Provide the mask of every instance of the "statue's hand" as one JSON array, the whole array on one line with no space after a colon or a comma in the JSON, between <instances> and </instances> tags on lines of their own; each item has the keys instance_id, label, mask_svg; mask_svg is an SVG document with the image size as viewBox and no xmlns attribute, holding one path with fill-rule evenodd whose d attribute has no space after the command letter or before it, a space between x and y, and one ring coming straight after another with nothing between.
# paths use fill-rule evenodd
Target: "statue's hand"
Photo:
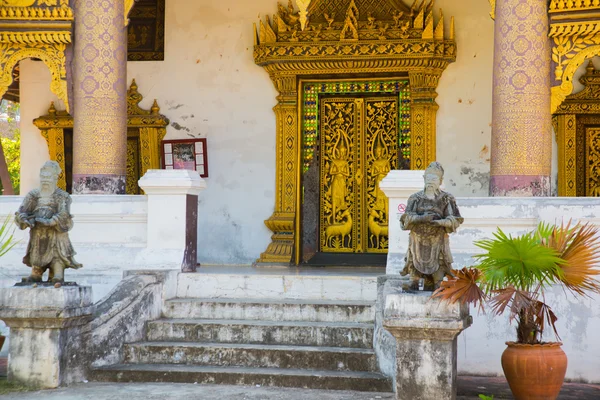
<instances>
[{"instance_id":1,"label":"statue's hand","mask_svg":"<svg viewBox=\"0 0 600 400\"><path fill-rule=\"evenodd\" d=\"M427 215L423 215L419 217L419 222L424 223L429 223L433 221L434 215L428 214ZM435 222L437 222L436 220Z\"/></svg>"},{"instance_id":2,"label":"statue's hand","mask_svg":"<svg viewBox=\"0 0 600 400\"><path fill-rule=\"evenodd\" d=\"M16 213L16 222L21 225L25 225L20 229L24 229L28 227L33 228L35 224L35 223L34 219L29 214L23 213Z\"/></svg>"},{"instance_id":3,"label":"statue's hand","mask_svg":"<svg viewBox=\"0 0 600 400\"><path fill-rule=\"evenodd\" d=\"M36 223L37 223L43 226L51 227L56 225L56 221L53 219L37 218L35 219Z\"/></svg>"}]
</instances>

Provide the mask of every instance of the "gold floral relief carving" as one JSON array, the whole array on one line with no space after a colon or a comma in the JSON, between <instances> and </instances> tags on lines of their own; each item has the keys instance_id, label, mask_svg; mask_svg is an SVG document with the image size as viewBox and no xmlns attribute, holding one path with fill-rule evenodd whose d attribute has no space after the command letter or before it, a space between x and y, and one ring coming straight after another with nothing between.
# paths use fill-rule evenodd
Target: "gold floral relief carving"
<instances>
[{"instance_id":1,"label":"gold floral relief carving","mask_svg":"<svg viewBox=\"0 0 600 400\"><path fill-rule=\"evenodd\" d=\"M51 90L65 105L69 110L69 103L67 91L67 83L64 52L66 48L66 44L62 43L35 43L29 44L0 42L0 63L2 74L0 77L0 96L4 95L13 81L13 70L19 61L29 58L36 58L42 60L51 72ZM0 39L2 34L0 32Z\"/></svg>"}]
</instances>

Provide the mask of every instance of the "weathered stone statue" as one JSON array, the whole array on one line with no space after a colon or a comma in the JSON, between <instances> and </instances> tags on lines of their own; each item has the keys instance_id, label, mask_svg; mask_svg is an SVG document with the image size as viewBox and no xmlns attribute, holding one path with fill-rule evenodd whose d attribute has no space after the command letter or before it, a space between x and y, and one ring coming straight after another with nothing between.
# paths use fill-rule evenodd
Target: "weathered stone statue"
<instances>
[{"instance_id":1,"label":"weathered stone statue","mask_svg":"<svg viewBox=\"0 0 600 400\"><path fill-rule=\"evenodd\" d=\"M24 278L24 282L41 282L44 271L49 270L48 282L64 282L64 269L69 268L79 269L83 266L73 259L75 253L67 233L73 226L73 220L70 211L71 199L69 194L57 187L57 182L61 169L58 163L54 161L47 161L41 169L40 174L40 189L35 189L28 193L15 216L15 221L21 230L30 228L30 237L27 249L27 253L23 259L23 263L32 269L31 274L28 278Z\"/></svg>"},{"instance_id":2,"label":"weathered stone statue","mask_svg":"<svg viewBox=\"0 0 600 400\"><path fill-rule=\"evenodd\" d=\"M463 221L453 196L450 194L440 190L444 172L440 163L432 162L425 171L424 179L425 185L424 190L410 196L405 214L400 218L401 228L410 231L408 252L405 257L405 266L400 275L404 276L410 274L411 282L406 288L412 290L419 290L419 279L424 278L424 290L432 291L437 289L446 274L453 276L451 266L453 261L449 245L449 233L454 233Z\"/></svg>"}]
</instances>

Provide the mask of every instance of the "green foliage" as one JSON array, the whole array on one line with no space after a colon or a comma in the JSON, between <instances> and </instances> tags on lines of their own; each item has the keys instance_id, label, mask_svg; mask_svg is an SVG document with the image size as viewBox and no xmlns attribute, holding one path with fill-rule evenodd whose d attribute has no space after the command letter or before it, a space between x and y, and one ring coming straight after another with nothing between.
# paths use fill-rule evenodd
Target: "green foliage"
<instances>
[{"instance_id":1,"label":"green foliage","mask_svg":"<svg viewBox=\"0 0 600 400\"><path fill-rule=\"evenodd\" d=\"M479 397L482 400L494 400L494 396L492 394L491 398L490 396L485 396L487 395L480 394Z\"/></svg>"},{"instance_id":2,"label":"green foliage","mask_svg":"<svg viewBox=\"0 0 600 400\"><path fill-rule=\"evenodd\" d=\"M20 194L20 149L21 145L20 132L18 129L14 133L13 140L5 138L1 139L1 143L3 147L4 153L15 194Z\"/></svg>"},{"instance_id":3,"label":"green foliage","mask_svg":"<svg viewBox=\"0 0 600 400\"><path fill-rule=\"evenodd\" d=\"M4 100L0 104L0 113L6 115L6 121L0 127L0 138L7 164L13 187L16 195L20 193L20 148L21 142L19 125L20 111L20 104ZM0 182L0 188L2 187Z\"/></svg>"},{"instance_id":4,"label":"green foliage","mask_svg":"<svg viewBox=\"0 0 600 400\"><path fill-rule=\"evenodd\" d=\"M14 227L11 231L10 226L12 221L12 217L13 216L9 215L0 227L0 258L4 255L9 251L18 243L14 235L15 230Z\"/></svg>"},{"instance_id":5,"label":"green foliage","mask_svg":"<svg viewBox=\"0 0 600 400\"><path fill-rule=\"evenodd\" d=\"M556 250L542 245L538 236L533 232L515 237L505 234L499 227L493 238L475 242L476 246L486 251L486 253L475 256L479 261L478 268L482 273L486 284L486 292L499 290L511 286L519 290L528 291L539 285L545 286L554 282L554 276L562 274L560 266L563 262Z\"/></svg>"}]
</instances>

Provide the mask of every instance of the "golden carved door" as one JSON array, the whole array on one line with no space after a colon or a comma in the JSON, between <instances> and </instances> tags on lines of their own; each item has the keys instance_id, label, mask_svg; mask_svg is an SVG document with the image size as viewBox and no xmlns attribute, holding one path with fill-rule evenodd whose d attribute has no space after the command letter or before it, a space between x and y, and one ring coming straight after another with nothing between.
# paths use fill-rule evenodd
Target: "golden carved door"
<instances>
[{"instance_id":1,"label":"golden carved door","mask_svg":"<svg viewBox=\"0 0 600 400\"><path fill-rule=\"evenodd\" d=\"M391 169L397 169L398 163L398 97L379 96L377 97L330 97L321 99L319 120L320 132L320 229L320 251L338 253L386 253L388 248L388 199L379 188L379 183Z\"/></svg>"},{"instance_id":2,"label":"golden carved door","mask_svg":"<svg viewBox=\"0 0 600 400\"><path fill-rule=\"evenodd\" d=\"M600 197L600 127L587 128L587 138L586 155L587 165L586 172L587 178L586 191L586 195L590 197Z\"/></svg>"}]
</instances>

